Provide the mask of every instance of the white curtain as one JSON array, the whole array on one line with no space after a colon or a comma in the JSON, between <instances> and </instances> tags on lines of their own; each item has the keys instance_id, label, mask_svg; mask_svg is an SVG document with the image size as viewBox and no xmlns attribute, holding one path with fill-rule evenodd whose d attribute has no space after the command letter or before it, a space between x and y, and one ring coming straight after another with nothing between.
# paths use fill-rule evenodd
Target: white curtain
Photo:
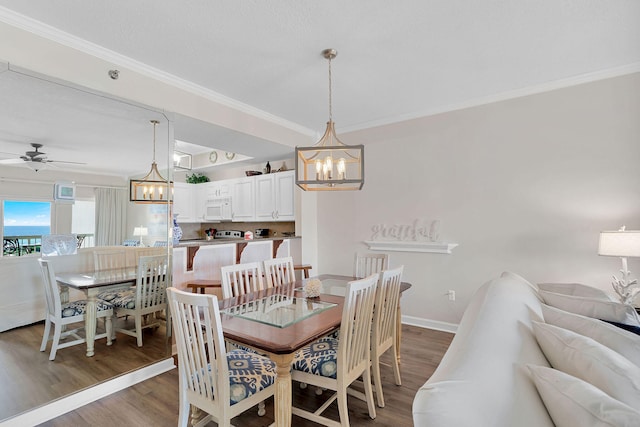
<instances>
[{"instance_id":1,"label":"white curtain","mask_svg":"<svg viewBox=\"0 0 640 427\"><path fill-rule=\"evenodd\" d=\"M126 189L106 188L96 188L95 193L95 224L96 230L95 234L96 238L95 243L96 246L102 246L121 245L125 239L126 233L126 211L128 198Z\"/></svg>"}]
</instances>

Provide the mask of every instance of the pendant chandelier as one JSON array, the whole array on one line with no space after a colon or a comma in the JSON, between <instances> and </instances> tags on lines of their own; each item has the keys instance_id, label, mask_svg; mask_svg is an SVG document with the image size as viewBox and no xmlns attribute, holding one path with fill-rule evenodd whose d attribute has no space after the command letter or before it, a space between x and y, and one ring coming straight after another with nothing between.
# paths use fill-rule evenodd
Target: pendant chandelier
<instances>
[{"instance_id":1,"label":"pendant chandelier","mask_svg":"<svg viewBox=\"0 0 640 427\"><path fill-rule=\"evenodd\" d=\"M362 189L364 182L364 145L346 145L340 141L336 135L332 114L332 85L331 62L337 55L337 51L333 49L326 49L322 53L329 63L329 120L324 135L315 145L308 147L295 147L296 184L306 191L333 191L356 190Z\"/></svg>"},{"instance_id":2,"label":"pendant chandelier","mask_svg":"<svg viewBox=\"0 0 640 427\"><path fill-rule=\"evenodd\" d=\"M156 147L155 138L156 140L156 126L160 122L154 119L149 122L153 124L153 161L149 173L144 177L140 179L130 179L130 201L143 204L164 204L168 202L168 199L172 199L168 194L173 191L173 182L166 180L158 171L155 157Z\"/></svg>"}]
</instances>

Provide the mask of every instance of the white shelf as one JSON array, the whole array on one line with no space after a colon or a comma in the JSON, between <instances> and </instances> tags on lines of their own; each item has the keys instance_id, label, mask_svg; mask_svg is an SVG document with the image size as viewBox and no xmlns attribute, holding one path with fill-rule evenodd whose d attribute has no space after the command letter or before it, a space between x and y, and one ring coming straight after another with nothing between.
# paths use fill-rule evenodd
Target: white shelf
<instances>
[{"instance_id":1,"label":"white shelf","mask_svg":"<svg viewBox=\"0 0 640 427\"><path fill-rule=\"evenodd\" d=\"M455 243L423 242L409 241L365 241L364 243L368 245L370 250L383 251L415 252L432 253L451 254L453 249L459 245Z\"/></svg>"}]
</instances>

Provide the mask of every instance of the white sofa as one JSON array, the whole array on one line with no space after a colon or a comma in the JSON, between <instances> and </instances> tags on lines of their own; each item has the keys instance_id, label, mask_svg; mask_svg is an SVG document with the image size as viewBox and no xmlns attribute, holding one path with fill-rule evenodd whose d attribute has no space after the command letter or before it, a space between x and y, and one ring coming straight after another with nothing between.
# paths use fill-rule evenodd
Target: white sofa
<instances>
[{"instance_id":1,"label":"white sofa","mask_svg":"<svg viewBox=\"0 0 640 427\"><path fill-rule=\"evenodd\" d=\"M535 289L519 276L509 273L486 283L476 292L464 314L455 337L440 364L432 376L418 391L413 402L413 418L415 426L462 427L469 426L484 427L541 427L554 425L525 367L527 363L545 366L549 365L532 332L532 320L542 320L541 302Z\"/></svg>"},{"instance_id":2,"label":"white sofa","mask_svg":"<svg viewBox=\"0 0 640 427\"><path fill-rule=\"evenodd\" d=\"M494 427L561 426L640 426L640 336L596 319L603 319L631 325L638 331L640 319L633 308L613 301L602 291L577 284L541 284L539 289L516 274L505 272L501 276L486 283L477 291L464 314L455 337L436 371L418 391L413 401L413 418L415 427ZM542 299L556 308L544 305Z\"/></svg>"}]
</instances>

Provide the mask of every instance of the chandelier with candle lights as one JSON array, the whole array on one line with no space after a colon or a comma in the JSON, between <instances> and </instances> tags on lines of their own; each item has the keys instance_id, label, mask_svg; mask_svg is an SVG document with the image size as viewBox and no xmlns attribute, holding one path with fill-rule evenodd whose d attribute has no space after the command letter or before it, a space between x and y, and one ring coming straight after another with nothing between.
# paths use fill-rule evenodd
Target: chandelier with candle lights
<instances>
[{"instance_id":1,"label":"chandelier with candle lights","mask_svg":"<svg viewBox=\"0 0 640 427\"><path fill-rule=\"evenodd\" d=\"M295 147L296 184L306 191L315 191L358 190L362 189L364 182L364 145L347 145L341 142L336 135L332 114L332 85L331 62L337 55L337 51L333 49L326 49L321 53L328 60L329 68L329 120L324 134L315 145L308 147Z\"/></svg>"}]
</instances>

